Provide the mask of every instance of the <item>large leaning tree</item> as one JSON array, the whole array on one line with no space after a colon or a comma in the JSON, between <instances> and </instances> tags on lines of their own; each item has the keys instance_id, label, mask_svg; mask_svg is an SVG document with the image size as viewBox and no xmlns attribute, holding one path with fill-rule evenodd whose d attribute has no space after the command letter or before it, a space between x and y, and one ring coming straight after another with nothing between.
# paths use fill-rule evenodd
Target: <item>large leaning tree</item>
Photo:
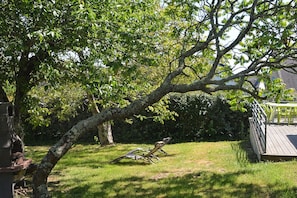
<instances>
[{"instance_id":1,"label":"large leaning tree","mask_svg":"<svg viewBox=\"0 0 297 198\"><path fill-rule=\"evenodd\" d=\"M74 76L84 86L90 88L90 95L99 96L96 91L102 88L100 83L96 87L96 74L102 79L107 75L104 85L112 85L117 88L112 90L112 98L120 95L125 102L119 99L121 105L106 105L100 112L85 120L79 122L63 135L59 141L51 147L40 163L33 177L34 197L50 197L47 187L47 178L57 163L69 150L81 135L103 123L116 119L124 119L138 114L144 109L153 105L170 93L184 93L194 91L201 91L209 94L223 90L245 94L259 98L259 91L251 81L252 77L267 79L268 75L274 70L282 68L293 68L297 66L294 62L287 64L286 60L297 58L296 0L289 1L273 0L225 0L188 1L184 0L162 1L149 1L149 5L141 1L107 0L102 2L77 0L59 1L10 1L2 0L1 5L1 22L0 54L1 58L0 95L6 100L4 84L8 82L16 84L15 104L19 109L24 106L26 95L33 86L37 86L39 82L47 82L50 76L54 82L57 77ZM12 21L16 22L17 26L12 26ZM144 84L144 79L150 82ZM136 86L141 82L143 86Z\"/></svg>"}]
</instances>

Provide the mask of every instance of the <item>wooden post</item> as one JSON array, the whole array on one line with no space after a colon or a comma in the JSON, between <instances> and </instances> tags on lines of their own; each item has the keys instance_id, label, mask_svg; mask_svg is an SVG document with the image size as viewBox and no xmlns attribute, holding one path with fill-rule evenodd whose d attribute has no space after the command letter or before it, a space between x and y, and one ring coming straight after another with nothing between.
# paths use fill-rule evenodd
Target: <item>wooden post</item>
<instances>
[{"instance_id":1,"label":"wooden post","mask_svg":"<svg viewBox=\"0 0 297 198\"><path fill-rule=\"evenodd\" d=\"M11 161L11 137L13 121L13 106L9 103L0 103L0 160L0 168L10 167L12 166ZM0 193L1 197L6 198L12 198L13 196L13 173L4 171L0 173Z\"/></svg>"}]
</instances>

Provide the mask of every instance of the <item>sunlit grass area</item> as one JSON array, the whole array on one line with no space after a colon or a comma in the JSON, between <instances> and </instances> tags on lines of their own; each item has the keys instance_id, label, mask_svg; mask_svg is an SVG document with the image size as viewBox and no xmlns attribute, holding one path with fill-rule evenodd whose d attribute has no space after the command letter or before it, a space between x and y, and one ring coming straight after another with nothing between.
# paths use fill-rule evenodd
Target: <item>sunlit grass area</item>
<instances>
[{"instance_id":1,"label":"sunlit grass area","mask_svg":"<svg viewBox=\"0 0 297 198\"><path fill-rule=\"evenodd\" d=\"M296 161L272 163L268 162L263 163L254 163L251 154L251 149L247 142L209 142L205 143L193 143L169 144L164 147L169 156L158 155L162 159L154 164L149 164L141 160L136 161L129 159L125 159L115 164L108 163L113 159L131 150L139 147L152 149L153 145L126 144L118 144L115 146L102 148L98 145L86 145L80 144L76 145L69 152L57 165L49 178L49 188L53 197L81 198L82 197L125 197L129 198L134 197L240 197L297 197L297 165ZM27 156L38 162L48 149L47 147L33 146L26 147L27 152Z\"/></svg>"}]
</instances>

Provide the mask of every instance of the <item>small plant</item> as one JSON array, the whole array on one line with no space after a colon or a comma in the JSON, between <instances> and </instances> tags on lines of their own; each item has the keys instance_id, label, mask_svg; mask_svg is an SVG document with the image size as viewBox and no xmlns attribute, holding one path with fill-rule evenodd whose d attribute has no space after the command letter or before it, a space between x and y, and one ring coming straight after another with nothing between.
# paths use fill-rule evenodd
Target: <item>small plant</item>
<instances>
[{"instance_id":1,"label":"small plant","mask_svg":"<svg viewBox=\"0 0 297 198\"><path fill-rule=\"evenodd\" d=\"M100 142L98 136L94 136L93 138L95 142L95 143L100 145Z\"/></svg>"}]
</instances>

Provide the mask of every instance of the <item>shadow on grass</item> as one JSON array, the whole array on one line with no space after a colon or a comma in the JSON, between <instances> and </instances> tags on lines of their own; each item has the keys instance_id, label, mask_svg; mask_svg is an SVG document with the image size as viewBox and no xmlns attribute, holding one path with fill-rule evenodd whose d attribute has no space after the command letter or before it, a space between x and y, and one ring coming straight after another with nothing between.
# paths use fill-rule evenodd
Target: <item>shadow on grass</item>
<instances>
[{"instance_id":1,"label":"shadow on grass","mask_svg":"<svg viewBox=\"0 0 297 198\"><path fill-rule=\"evenodd\" d=\"M125 159L123 160L122 160L116 163L110 163L111 165L115 164L113 165L122 166L139 166L150 165L150 163L143 160L133 160Z\"/></svg>"},{"instance_id":2,"label":"shadow on grass","mask_svg":"<svg viewBox=\"0 0 297 198\"><path fill-rule=\"evenodd\" d=\"M177 177L172 176L158 177L148 179L141 177L132 177L116 179L101 182L99 180L95 190L94 188L94 184L84 185L70 189L67 193L63 193L56 191L53 192L53 197L67 197L71 198L80 197L119 197L123 198L140 197L184 197L182 198L191 197L295 197L296 195L297 189L293 188L280 189L278 184L263 187L255 184L240 182L236 179L241 175L254 174L253 172L247 171L242 171L230 173L223 173L223 174L205 171L201 172L197 172ZM271 189L278 189L274 191Z\"/></svg>"},{"instance_id":3,"label":"shadow on grass","mask_svg":"<svg viewBox=\"0 0 297 198\"><path fill-rule=\"evenodd\" d=\"M258 161L257 157L252 148L251 144L249 140L244 140L238 143L232 143L231 145L234 152L235 150L237 160L240 165L245 166L250 163L254 163L258 162Z\"/></svg>"},{"instance_id":4,"label":"shadow on grass","mask_svg":"<svg viewBox=\"0 0 297 198\"><path fill-rule=\"evenodd\" d=\"M249 160L249 162L253 163L258 162L258 160L257 156L254 152L251 144L249 138L248 140L244 140L239 143L241 144L239 144L241 149L242 149L246 152L248 160Z\"/></svg>"},{"instance_id":5,"label":"shadow on grass","mask_svg":"<svg viewBox=\"0 0 297 198\"><path fill-rule=\"evenodd\" d=\"M130 166L141 165L141 166L146 165L151 165L152 163L151 164L148 160L144 159L135 160L131 159L127 159L125 158L120 161L115 163L109 162L109 164L114 165L126 166ZM153 158L152 161L153 159L153 165L154 163L158 163L162 161L162 159L175 156L175 154L169 154L171 155L166 155L158 156L156 156L161 158L157 159Z\"/></svg>"}]
</instances>

